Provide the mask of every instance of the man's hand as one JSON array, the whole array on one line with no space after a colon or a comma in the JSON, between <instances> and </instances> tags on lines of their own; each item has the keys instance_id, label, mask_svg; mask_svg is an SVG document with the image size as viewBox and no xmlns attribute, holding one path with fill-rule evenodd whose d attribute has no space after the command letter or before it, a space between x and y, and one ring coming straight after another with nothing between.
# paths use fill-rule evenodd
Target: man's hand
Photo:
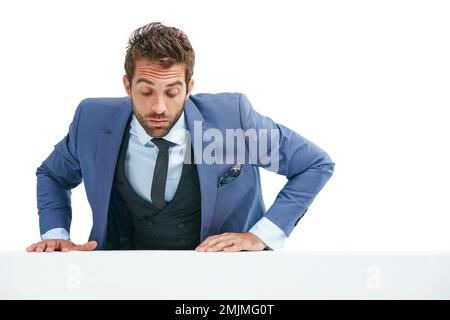
<instances>
[{"instance_id":1,"label":"man's hand","mask_svg":"<svg viewBox=\"0 0 450 320\"><path fill-rule=\"evenodd\" d=\"M218 252L216 251L234 252L246 250L249 251L260 251L265 249L266 247L265 243L257 236L249 232L243 233L225 233L217 235L207 237L195 250L201 252Z\"/></svg>"},{"instance_id":2,"label":"man's hand","mask_svg":"<svg viewBox=\"0 0 450 320\"><path fill-rule=\"evenodd\" d=\"M43 240L34 244L33 244L26 248L26 252L47 252L60 251L64 252L73 251L91 251L97 247L97 241L92 241L88 242L82 245L75 245L72 241L68 240L56 239L51 239L47 240Z\"/></svg>"}]
</instances>

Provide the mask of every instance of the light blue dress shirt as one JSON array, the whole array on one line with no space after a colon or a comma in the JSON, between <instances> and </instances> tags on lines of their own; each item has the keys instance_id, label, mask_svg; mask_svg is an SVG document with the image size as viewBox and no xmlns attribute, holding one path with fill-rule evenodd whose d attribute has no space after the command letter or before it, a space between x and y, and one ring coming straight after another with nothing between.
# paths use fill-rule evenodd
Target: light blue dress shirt
<instances>
[{"instance_id":1,"label":"light blue dress shirt","mask_svg":"<svg viewBox=\"0 0 450 320\"><path fill-rule=\"evenodd\" d=\"M151 141L152 137L148 134L133 114L130 126L130 138L125 160L125 174L132 188L139 196L148 201L152 202L150 197L153 177L153 173L158 153L158 149L155 144ZM164 138L165 139L175 144L169 150L169 159L165 195L166 202L170 202L174 196L178 186L182 172L188 139L188 133L183 112L176 123ZM249 231L257 236L271 249L278 249L282 247L286 239L285 233L276 225L268 219L263 216ZM63 228L55 228L49 230L41 236L41 240L52 239L61 239L70 240L69 232Z\"/></svg>"}]
</instances>

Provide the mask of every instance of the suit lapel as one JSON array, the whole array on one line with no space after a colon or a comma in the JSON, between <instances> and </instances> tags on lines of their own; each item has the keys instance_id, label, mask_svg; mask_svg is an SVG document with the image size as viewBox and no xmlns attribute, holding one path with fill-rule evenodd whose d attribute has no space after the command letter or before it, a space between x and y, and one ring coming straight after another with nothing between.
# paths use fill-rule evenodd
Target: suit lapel
<instances>
[{"instance_id":1,"label":"suit lapel","mask_svg":"<svg viewBox=\"0 0 450 320\"><path fill-rule=\"evenodd\" d=\"M203 151L208 143L203 140L203 134L208 128L203 117L198 109L191 99L188 99L185 105L184 109L187 127L189 131L194 152L194 158L197 168L199 178L201 195L201 242L208 236L214 212L217 193L217 166L203 163ZM201 126L201 130L195 129L195 127L200 128ZM201 136L195 136L195 134L199 135Z\"/></svg>"},{"instance_id":2,"label":"suit lapel","mask_svg":"<svg viewBox=\"0 0 450 320\"><path fill-rule=\"evenodd\" d=\"M124 132L132 111L131 102L128 98L123 107L119 109L110 122L109 131L98 135L97 138L97 146L93 185L93 190L94 194L92 202L93 216L93 224L94 228L90 238L99 241L99 248L102 248L105 240L107 221L107 215L111 191L117 160Z\"/></svg>"}]
</instances>

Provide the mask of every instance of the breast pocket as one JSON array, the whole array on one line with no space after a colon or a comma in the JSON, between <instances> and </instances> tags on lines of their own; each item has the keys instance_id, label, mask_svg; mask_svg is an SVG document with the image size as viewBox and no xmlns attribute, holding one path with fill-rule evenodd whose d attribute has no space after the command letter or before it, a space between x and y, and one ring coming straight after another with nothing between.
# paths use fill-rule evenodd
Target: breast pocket
<instances>
[{"instance_id":1,"label":"breast pocket","mask_svg":"<svg viewBox=\"0 0 450 320\"><path fill-rule=\"evenodd\" d=\"M250 169L251 171L251 168L246 168L249 166L245 164L240 165L242 166L239 175L235 177L230 174L231 168L230 166L222 176L218 178L218 192L221 192L228 189L229 188L237 185L242 181L246 180L245 176Z\"/></svg>"},{"instance_id":2,"label":"breast pocket","mask_svg":"<svg viewBox=\"0 0 450 320\"><path fill-rule=\"evenodd\" d=\"M215 211L215 224L218 231L227 232L240 232L246 221L248 213L248 207L249 199L254 198L254 193L256 189L256 181L254 175L252 165L244 164L242 169L240 175L231 182L224 185L218 188Z\"/></svg>"}]
</instances>

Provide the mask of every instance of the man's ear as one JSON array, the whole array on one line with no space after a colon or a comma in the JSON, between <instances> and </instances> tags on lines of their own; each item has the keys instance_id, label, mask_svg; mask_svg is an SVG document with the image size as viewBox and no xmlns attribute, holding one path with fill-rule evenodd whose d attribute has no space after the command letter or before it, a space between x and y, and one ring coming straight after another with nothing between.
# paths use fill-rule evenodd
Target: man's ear
<instances>
[{"instance_id":1,"label":"man's ear","mask_svg":"<svg viewBox=\"0 0 450 320\"><path fill-rule=\"evenodd\" d=\"M123 77L123 81L124 87L126 91L128 96L132 95L131 94L131 83L127 75L124 75Z\"/></svg>"},{"instance_id":2,"label":"man's ear","mask_svg":"<svg viewBox=\"0 0 450 320\"><path fill-rule=\"evenodd\" d=\"M187 92L185 100L185 102L187 101L192 91L194 84L194 79L191 79L188 84L187 87Z\"/></svg>"}]
</instances>

